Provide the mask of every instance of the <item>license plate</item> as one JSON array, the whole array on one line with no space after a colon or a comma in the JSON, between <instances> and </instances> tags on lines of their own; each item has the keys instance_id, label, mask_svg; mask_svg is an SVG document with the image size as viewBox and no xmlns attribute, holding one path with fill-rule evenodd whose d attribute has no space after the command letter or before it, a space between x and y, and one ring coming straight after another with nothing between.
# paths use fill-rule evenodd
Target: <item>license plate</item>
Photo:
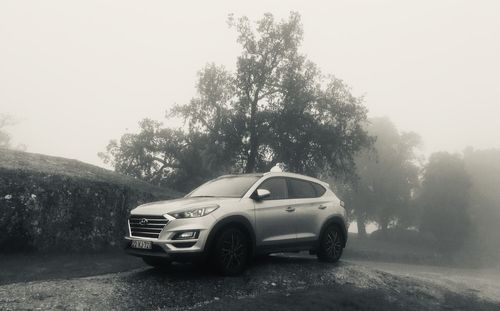
<instances>
[{"instance_id":1,"label":"license plate","mask_svg":"<svg viewBox=\"0 0 500 311\"><path fill-rule=\"evenodd\" d=\"M131 242L131 248L142 249L152 249L152 242L149 241L133 240Z\"/></svg>"}]
</instances>

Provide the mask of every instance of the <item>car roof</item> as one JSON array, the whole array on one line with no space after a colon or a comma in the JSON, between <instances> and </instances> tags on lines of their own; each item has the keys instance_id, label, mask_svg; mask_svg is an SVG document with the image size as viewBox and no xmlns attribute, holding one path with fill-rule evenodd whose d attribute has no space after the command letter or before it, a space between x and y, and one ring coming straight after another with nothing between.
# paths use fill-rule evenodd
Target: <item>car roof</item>
<instances>
[{"instance_id":1,"label":"car roof","mask_svg":"<svg viewBox=\"0 0 500 311\"><path fill-rule=\"evenodd\" d=\"M241 176L260 177L285 177L296 178L311 181L322 185L329 188L329 184L318 179L308 176L294 173L286 172L268 172L264 173L256 173L236 174L232 174L224 175L217 178L221 178L237 177Z\"/></svg>"},{"instance_id":2,"label":"car roof","mask_svg":"<svg viewBox=\"0 0 500 311\"><path fill-rule=\"evenodd\" d=\"M305 175L287 172L269 172L262 175L267 176L277 176L295 178L306 180L321 184L322 185L329 188L329 184L320 180L316 178Z\"/></svg>"},{"instance_id":3,"label":"car roof","mask_svg":"<svg viewBox=\"0 0 500 311\"><path fill-rule=\"evenodd\" d=\"M246 173L244 174L228 174L217 177L220 178L237 177L245 176L252 177L261 177L265 175L262 173Z\"/></svg>"}]
</instances>

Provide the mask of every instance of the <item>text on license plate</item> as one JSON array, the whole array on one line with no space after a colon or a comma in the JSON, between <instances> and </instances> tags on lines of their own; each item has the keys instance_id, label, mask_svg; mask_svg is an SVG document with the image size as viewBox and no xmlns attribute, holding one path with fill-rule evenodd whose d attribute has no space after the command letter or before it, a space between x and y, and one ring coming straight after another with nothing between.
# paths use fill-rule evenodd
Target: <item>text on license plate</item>
<instances>
[{"instance_id":1,"label":"text on license plate","mask_svg":"<svg viewBox=\"0 0 500 311\"><path fill-rule=\"evenodd\" d=\"M132 248L143 249L152 249L152 242L148 241L134 240L131 241L131 246Z\"/></svg>"}]
</instances>

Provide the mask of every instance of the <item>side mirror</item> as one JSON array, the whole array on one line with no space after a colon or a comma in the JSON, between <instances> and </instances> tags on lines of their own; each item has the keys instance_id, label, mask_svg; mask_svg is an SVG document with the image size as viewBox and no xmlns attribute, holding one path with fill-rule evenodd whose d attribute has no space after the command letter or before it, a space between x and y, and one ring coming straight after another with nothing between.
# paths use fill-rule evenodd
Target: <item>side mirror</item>
<instances>
[{"instance_id":1,"label":"side mirror","mask_svg":"<svg viewBox=\"0 0 500 311\"><path fill-rule=\"evenodd\" d=\"M265 189L257 189L252 196L253 199L259 201L264 199L270 197L271 193L269 190Z\"/></svg>"}]
</instances>

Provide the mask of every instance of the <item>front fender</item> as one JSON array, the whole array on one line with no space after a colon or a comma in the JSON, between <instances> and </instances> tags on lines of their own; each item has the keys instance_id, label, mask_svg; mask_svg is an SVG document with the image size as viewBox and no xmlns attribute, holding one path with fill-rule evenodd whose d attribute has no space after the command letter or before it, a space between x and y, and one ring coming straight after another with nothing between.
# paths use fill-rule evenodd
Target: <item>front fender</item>
<instances>
[{"instance_id":1,"label":"front fender","mask_svg":"<svg viewBox=\"0 0 500 311\"><path fill-rule=\"evenodd\" d=\"M250 239L252 257L255 251L255 246L256 240L255 233L252 226L250 222L246 217L239 215L232 215L227 217L220 219L212 228L207 238L207 241L205 245L205 251L209 251L212 247L216 237L219 232L226 227L235 226L245 231L248 235Z\"/></svg>"}]
</instances>

